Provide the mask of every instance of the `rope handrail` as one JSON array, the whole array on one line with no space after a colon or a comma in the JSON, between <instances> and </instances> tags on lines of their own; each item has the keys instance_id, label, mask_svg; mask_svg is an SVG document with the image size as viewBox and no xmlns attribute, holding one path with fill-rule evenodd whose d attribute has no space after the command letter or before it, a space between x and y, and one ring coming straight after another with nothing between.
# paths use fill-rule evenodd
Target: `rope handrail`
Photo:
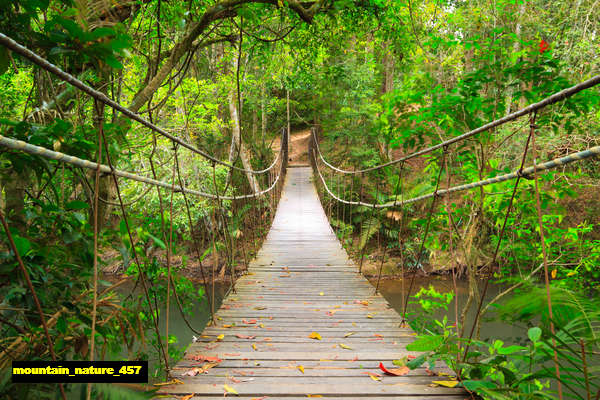
<instances>
[{"instance_id":1,"label":"rope handrail","mask_svg":"<svg viewBox=\"0 0 600 400\"><path fill-rule=\"evenodd\" d=\"M315 140L317 151L321 159L326 166L335 171L344 174L356 174L368 172L383 168L426 154L430 153L438 149L445 147L506 123L560 101L568 98L584 90L600 84L600 74L576 85L562 90L539 101L506 116L495 120L477 128L437 144L388 162L386 163L360 170L345 170L334 166L326 160L321 152L318 142Z\"/></svg>"},{"instance_id":2,"label":"rope handrail","mask_svg":"<svg viewBox=\"0 0 600 400\"><path fill-rule=\"evenodd\" d=\"M399 201L395 200L381 204L375 203L368 203L360 201L351 201L343 199L335 195L328 186L315 160L316 169L320 179L325 189L332 198L344 204L351 205L363 206L371 208L381 209L404 205L428 199L437 196L444 196L452 193L489 185L514 179L520 176L528 176L537 171L544 171L568 164L577 161L600 155L600 146L595 146L588 149L559 158L554 159L550 161L525 168L520 173L519 170L506 174L466 184L460 185L445 189L440 189L435 192L431 192L427 194Z\"/></svg>"},{"instance_id":3,"label":"rope handrail","mask_svg":"<svg viewBox=\"0 0 600 400\"><path fill-rule=\"evenodd\" d=\"M108 165L100 164L100 172L107 174L113 173L117 176L147 184L161 187L178 192L183 192L197 196L211 199L236 200L258 197L271 191L276 185L280 178L285 163L282 163L276 178L270 187L259 192L237 196L219 196L209 193L174 185L155 179L138 175L133 173L117 169L111 169ZM63 162L82 168L94 170L98 168L98 164L91 161L44 148L44 147L33 145L23 141L10 138L0 135L0 145L10 149L21 151L34 155ZM283 150L283 145L278 154L278 159Z\"/></svg>"},{"instance_id":4,"label":"rope handrail","mask_svg":"<svg viewBox=\"0 0 600 400\"><path fill-rule=\"evenodd\" d=\"M137 113L125 107L108 97L103 93L91 87L72 75L66 72L21 44L4 34L0 32L0 44L20 55L47 71L53 74L95 99L120 112L128 118L137 122L189 150L213 162L224 166L228 168L246 173L257 174L262 174L271 170L275 165L277 160L271 164L268 168L261 170L254 170L241 168L220 160L173 135L144 118Z\"/></svg>"}]
</instances>

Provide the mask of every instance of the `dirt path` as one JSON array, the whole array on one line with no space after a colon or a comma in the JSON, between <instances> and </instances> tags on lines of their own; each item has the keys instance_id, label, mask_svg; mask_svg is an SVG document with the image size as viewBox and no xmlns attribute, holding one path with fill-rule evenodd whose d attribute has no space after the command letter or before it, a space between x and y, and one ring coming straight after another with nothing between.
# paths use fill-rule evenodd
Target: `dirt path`
<instances>
[{"instance_id":1,"label":"dirt path","mask_svg":"<svg viewBox=\"0 0 600 400\"><path fill-rule=\"evenodd\" d=\"M293 165L296 164L301 164L308 165L308 154L307 156L309 139L311 134L310 129L306 129L298 131L292 132L290 136L289 151L289 163ZM278 138L273 141L272 147L273 151L278 151L280 147L280 138Z\"/></svg>"}]
</instances>

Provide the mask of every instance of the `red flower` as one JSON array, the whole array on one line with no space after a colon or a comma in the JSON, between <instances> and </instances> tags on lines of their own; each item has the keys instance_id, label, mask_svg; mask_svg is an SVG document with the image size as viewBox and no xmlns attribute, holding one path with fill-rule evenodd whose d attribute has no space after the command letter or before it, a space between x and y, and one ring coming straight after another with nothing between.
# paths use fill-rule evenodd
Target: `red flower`
<instances>
[{"instance_id":1,"label":"red flower","mask_svg":"<svg viewBox=\"0 0 600 400\"><path fill-rule=\"evenodd\" d=\"M539 45L539 50L540 54L542 54L549 49L549 45L546 41L542 39Z\"/></svg>"}]
</instances>

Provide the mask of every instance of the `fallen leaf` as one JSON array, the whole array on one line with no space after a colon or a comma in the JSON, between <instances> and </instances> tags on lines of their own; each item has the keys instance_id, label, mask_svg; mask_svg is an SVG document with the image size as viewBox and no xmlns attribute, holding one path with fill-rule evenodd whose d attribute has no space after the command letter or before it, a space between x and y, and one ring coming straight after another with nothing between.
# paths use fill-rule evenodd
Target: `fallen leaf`
<instances>
[{"instance_id":1,"label":"fallen leaf","mask_svg":"<svg viewBox=\"0 0 600 400\"><path fill-rule=\"evenodd\" d=\"M388 375L398 376L402 376L407 374L410 372L410 368L406 366L400 367L402 368L392 369L387 369L380 361L379 366L379 367L382 371Z\"/></svg>"},{"instance_id":2,"label":"fallen leaf","mask_svg":"<svg viewBox=\"0 0 600 400\"><path fill-rule=\"evenodd\" d=\"M262 340L265 341L270 341L273 339L269 337L266 337Z\"/></svg>"},{"instance_id":3,"label":"fallen leaf","mask_svg":"<svg viewBox=\"0 0 600 400\"><path fill-rule=\"evenodd\" d=\"M324 292L320 292L319 294L320 296L324 296Z\"/></svg>"},{"instance_id":4,"label":"fallen leaf","mask_svg":"<svg viewBox=\"0 0 600 400\"><path fill-rule=\"evenodd\" d=\"M450 388L454 388L459 382L455 380L450 380L452 381L432 381L432 383L442 386Z\"/></svg>"},{"instance_id":5,"label":"fallen leaf","mask_svg":"<svg viewBox=\"0 0 600 400\"><path fill-rule=\"evenodd\" d=\"M230 380L235 383L239 383L243 381L239 380L232 376L228 376L229 380Z\"/></svg>"},{"instance_id":6,"label":"fallen leaf","mask_svg":"<svg viewBox=\"0 0 600 400\"><path fill-rule=\"evenodd\" d=\"M221 362L221 359L217 357L211 357L200 355L196 355L189 358L197 361L216 362L218 363Z\"/></svg>"},{"instance_id":7,"label":"fallen leaf","mask_svg":"<svg viewBox=\"0 0 600 400\"><path fill-rule=\"evenodd\" d=\"M340 343L339 346L340 347L344 349L351 350L352 350L352 348L344 344Z\"/></svg>"},{"instance_id":8,"label":"fallen leaf","mask_svg":"<svg viewBox=\"0 0 600 400\"><path fill-rule=\"evenodd\" d=\"M239 395L239 393L233 388L225 384L223 386L224 390L225 388L226 393L230 393L235 395Z\"/></svg>"},{"instance_id":9,"label":"fallen leaf","mask_svg":"<svg viewBox=\"0 0 600 400\"><path fill-rule=\"evenodd\" d=\"M345 338L355 334L355 332L349 332L344 335Z\"/></svg>"},{"instance_id":10,"label":"fallen leaf","mask_svg":"<svg viewBox=\"0 0 600 400\"><path fill-rule=\"evenodd\" d=\"M308 337L312 339L321 340L322 338L320 334L316 332L312 332Z\"/></svg>"},{"instance_id":11,"label":"fallen leaf","mask_svg":"<svg viewBox=\"0 0 600 400\"><path fill-rule=\"evenodd\" d=\"M253 342L252 347L255 351L257 351L257 347L256 344L255 345Z\"/></svg>"},{"instance_id":12,"label":"fallen leaf","mask_svg":"<svg viewBox=\"0 0 600 400\"><path fill-rule=\"evenodd\" d=\"M172 380L166 382L160 383L155 383L154 386L162 386L174 384L183 384L185 383L180 380L176 379L172 379Z\"/></svg>"},{"instance_id":13,"label":"fallen leaf","mask_svg":"<svg viewBox=\"0 0 600 400\"><path fill-rule=\"evenodd\" d=\"M260 323L259 326L261 328L265 328L264 324L262 323Z\"/></svg>"},{"instance_id":14,"label":"fallen leaf","mask_svg":"<svg viewBox=\"0 0 600 400\"><path fill-rule=\"evenodd\" d=\"M304 374L304 367L301 365L300 364L297 368Z\"/></svg>"},{"instance_id":15,"label":"fallen leaf","mask_svg":"<svg viewBox=\"0 0 600 400\"><path fill-rule=\"evenodd\" d=\"M371 374L369 374L369 377L375 381L381 381L381 378L373 375Z\"/></svg>"},{"instance_id":16,"label":"fallen leaf","mask_svg":"<svg viewBox=\"0 0 600 400\"><path fill-rule=\"evenodd\" d=\"M318 398L323 397L322 395L312 394L307 394L307 397L312 398Z\"/></svg>"},{"instance_id":17,"label":"fallen leaf","mask_svg":"<svg viewBox=\"0 0 600 400\"><path fill-rule=\"evenodd\" d=\"M248 320L244 319L242 321L243 323L248 325L251 324L256 324L257 320L255 319Z\"/></svg>"},{"instance_id":18,"label":"fallen leaf","mask_svg":"<svg viewBox=\"0 0 600 400\"><path fill-rule=\"evenodd\" d=\"M261 396L263 397L255 398L251 398L251 400L263 400L267 398L269 396Z\"/></svg>"},{"instance_id":19,"label":"fallen leaf","mask_svg":"<svg viewBox=\"0 0 600 400\"><path fill-rule=\"evenodd\" d=\"M237 337L241 339L253 339L257 336L251 336L240 334L236 334L236 338Z\"/></svg>"},{"instance_id":20,"label":"fallen leaf","mask_svg":"<svg viewBox=\"0 0 600 400\"><path fill-rule=\"evenodd\" d=\"M262 306L258 306L253 308L256 310L264 310L268 308L263 306Z\"/></svg>"},{"instance_id":21,"label":"fallen leaf","mask_svg":"<svg viewBox=\"0 0 600 400\"><path fill-rule=\"evenodd\" d=\"M227 324L226 325L222 325L223 328L230 328L234 325Z\"/></svg>"},{"instance_id":22,"label":"fallen leaf","mask_svg":"<svg viewBox=\"0 0 600 400\"><path fill-rule=\"evenodd\" d=\"M219 341L224 339L225 335L223 334L221 334L217 336L217 340L219 340Z\"/></svg>"},{"instance_id":23,"label":"fallen leaf","mask_svg":"<svg viewBox=\"0 0 600 400\"><path fill-rule=\"evenodd\" d=\"M373 336L380 338L383 338L384 336L380 334L375 333Z\"/></svg>"},{"instance_id":24,"label":"fallen leaf","mask_svg":"<svg viewBox=\"0 0 600 400\"><path fill-rule=\"evenodd\" d=\"M192 394L184 396L179 398L181 400L190 400L195 394L196 393L192 393Z\"/></svg>"},{"instance_id":25,"label":"fallen leaf","mask_svg":"<svg viewBox=\"0 0 600 400\"><path fill-rule=\"evenodd\" d=\"M367 314L366 317L370 319L373 319L374 318L373 315L369 314Z\"/></svg>"},{"instance_id":26,"label":"fallen leaf","mask_svg":"<svg viewBox=\"0 0 600 400\"><path fill-rule=\"evenodd\" d=\"M361 373L361 374L370 375L378 377L381 377L381 375L377 373L368 371L364 371L362 372Z\"/></svg>"}]
</instances>

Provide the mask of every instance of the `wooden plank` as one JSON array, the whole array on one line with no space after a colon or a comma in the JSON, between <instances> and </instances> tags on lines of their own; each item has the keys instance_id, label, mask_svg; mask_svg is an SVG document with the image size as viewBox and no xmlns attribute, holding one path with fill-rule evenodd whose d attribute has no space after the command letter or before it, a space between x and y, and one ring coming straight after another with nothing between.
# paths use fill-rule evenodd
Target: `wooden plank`
<instances>
[{"instance_id":1,"label":"wooden plank","mask_svg":"<svg viewBox=\"0 0 600 400\"><path fill-rule=\"evenodd\" d=\"M261 249L249 267L249 271L236 282L236 291L224 299L215 325L206 327L196 342L190 345L185 356L172 370L173 376L185 383L160 387L159 395L181 397L194 394L192 398L213 400L224 397L224 384L235 389L241 398L251 399L267 396L271 399L299 400L309 395L318 395L332 399L350 400L368 397L372 400L381 400L395 397L407 400L456 400L469 398L463 390L432 385L432 381L450 379L446 376L431 376L432 372L421 367L401 377L383 376L378 363L393 367L393 360L418 355L405 349L414 338L414 333L402 324L403 320L360 274L347 255L330 227L310 179L311 171L307 168L295 168L288 172L283 192L273 224ZM221 361L205 373L192 376L185 373L203 364L204 357L218 357ZM309 338L312 331L321 334L321 341ZM448 373L448 369L438 365L434 371ZM373 380L368 374L378 374L379 381Z\"/></svg>"}]
</instances>

